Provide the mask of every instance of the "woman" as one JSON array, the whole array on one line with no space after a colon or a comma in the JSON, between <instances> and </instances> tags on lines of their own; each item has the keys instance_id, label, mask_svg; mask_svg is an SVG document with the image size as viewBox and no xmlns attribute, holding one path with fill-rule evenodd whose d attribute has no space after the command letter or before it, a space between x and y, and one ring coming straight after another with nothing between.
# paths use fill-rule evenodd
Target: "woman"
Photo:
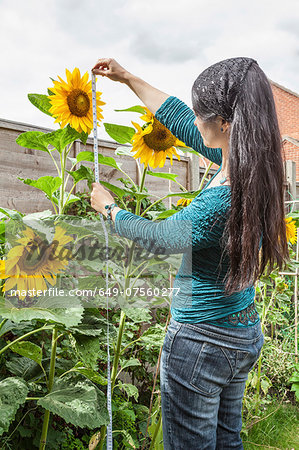
<instances>
[{"instance_id":1,"label":"woman","mask_svg":"<svg viewBox=\"0 0 299 450\"><path fill-rule=\"evenodd\" d=\"M192 90L193 111L177 98L162 92L127 71L112 59L99 59L93 69L94 73L127 84L162 124L166 126L176 137L221 167L205 188L187 207L160 223L154 223L116 207L110 213L117 232L134 240L143 239L143 243L159 241L167 253L184 251L192 245L192 291L184 282L184 271L189 264L186 256L175 280L182 286L180 303L172 305L172 316L163 347L161 366L161 390L164 449L243 449L240 436L242 401L248 373L258 359L264 339L254 301L254 284L267 265L271 269L276 262L280 268L288 257L284 216L283 187L284 178L280 136L272 91L266 76L254 59L241 57L229 59L217 63L203 71L195 81ZM99 183L94 183L91 198L92 207L107 216L105 207L115 200ZM192 226L191 240L182 233L181 240L173 239L172 230L181 221L187 220ZM186 306L186 298L189 291L192 302Z\"/></svg>"}]
</instances>

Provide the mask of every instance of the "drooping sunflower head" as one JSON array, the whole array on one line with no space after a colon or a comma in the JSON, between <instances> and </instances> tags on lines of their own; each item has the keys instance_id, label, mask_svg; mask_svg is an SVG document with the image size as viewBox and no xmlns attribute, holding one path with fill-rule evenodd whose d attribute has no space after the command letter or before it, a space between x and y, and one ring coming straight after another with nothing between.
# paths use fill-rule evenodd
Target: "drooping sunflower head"
<instances>
[{"instance_id":1,"label":"drooping sunflower head","mask_svg":"<svg viewBox=\"0 0 299 450\"><path fill-rule=\"evenodd\" d=\"M70 253L65 253L66 247L64 246L74 238L65 235L65 230L58 226L56 226L53 240L50 244L44 240L32 229L28 227L22 231L22 237L17 240L18 245L16 245L9 250L1 275L2 278L6 280L3 286L3 291L7 292L14 288L19 291L18 297L23 300L27 295L28 291L35 289L37 291L43 291L47 289L46 281L54 286L56 282L56 275L64 270L68 263L70 258Z\"/></svg>"},{"instance_id":2,"label":"drooping sunflower head","mask_svg":"<svg viewBox=\"0 0 299 450\"><path fill-rule=\"evenodd\" d=\"M140 117L147 123L142 127L138 123L132 122L137 131L132 139L133 148L131 150L135 159L140 158L140 162L153 168L162 167L165 165L166 158L168 155L172 166L173 154L180 160L180 157L175 148L177 146L185 146L185 144L177 139L164 125L159 122L149 110L145 107L146 114Z\"/></svg>"},{"instance_id":3,"label":"drooping sunflower head","mask_svg":"<svg viewBox=\"0 0 299 450\"><path fill-rule=\"evenodd\" d=\"M56 119L55 123L60 122L62 128L69 124L73 128L79 132L86 132L89 134L93 126L92 105L92 85L87 71L81 78L81 75L79 69L75 68L72 73L66 68L66 74L67 80L66 82L58 75L59 81L53 80L54 87L48 89L54 94L48 96L48 97L52 106L49 111ZM100 106L105 104L105 102L101 101L101 92L96 92L97 118L99 120L103 119Z\"/></svg>"},{"instance_id":4,"label":"drooping sunflower head","mask_svg":"<svg viewBox=\"0 0 299 450\"><path fill-rule=\"evenodd\" d=\"M297 233L296 222L291 218L293 217L287 217L289 218L285 218L286 226L286 231L287 241L293 244L297 242Z\"/></svg>"}]
</instances>

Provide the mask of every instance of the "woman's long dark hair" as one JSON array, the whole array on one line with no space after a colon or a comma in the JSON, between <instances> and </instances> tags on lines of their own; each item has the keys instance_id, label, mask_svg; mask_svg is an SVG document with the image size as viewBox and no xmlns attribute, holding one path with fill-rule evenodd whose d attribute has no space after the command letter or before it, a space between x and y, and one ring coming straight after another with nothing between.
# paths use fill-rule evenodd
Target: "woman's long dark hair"
<instances>
[{"instance_id":1,"label":"woman's long dark hair","mask_svg":"<svg viewBox=\"0 0 299 450\"><path fill-rule=\"evenodd\" d=\"M264 73L257 64L253 63L250 67L244 80L240 91L231 122L229 146L229 173L231 188L231 205L224 232L225 249L230 257L230 266L225 281L225 290L227 294L242 290L252 284L264 273L266 265L269 273L277 263L280 270L289 256L286 234L284 203L284 171L282 153L281 139L273 95L269 81ZM196 114L204 121L213 121L217 116L203 104L193 88L193 107Z\"/></svg>"}]
</instances>

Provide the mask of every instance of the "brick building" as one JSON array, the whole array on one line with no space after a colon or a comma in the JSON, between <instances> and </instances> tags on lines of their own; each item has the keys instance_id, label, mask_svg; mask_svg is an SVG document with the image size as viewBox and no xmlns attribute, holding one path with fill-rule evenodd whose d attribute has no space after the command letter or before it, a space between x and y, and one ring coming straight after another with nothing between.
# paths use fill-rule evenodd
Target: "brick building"
<instances>
[{"instance_id":1,"label":"brick building","mask_svg":"<svg viewBox=\"0 0 299 450\"><path fill-rule=\"evenodd\" d=\"M275 101L281 134L283 143L284 157L287 160L293 160L296 164L296 180L299 181L299 94L296 93L270 80L271 85Z\"/></svg>"}]
</instances>

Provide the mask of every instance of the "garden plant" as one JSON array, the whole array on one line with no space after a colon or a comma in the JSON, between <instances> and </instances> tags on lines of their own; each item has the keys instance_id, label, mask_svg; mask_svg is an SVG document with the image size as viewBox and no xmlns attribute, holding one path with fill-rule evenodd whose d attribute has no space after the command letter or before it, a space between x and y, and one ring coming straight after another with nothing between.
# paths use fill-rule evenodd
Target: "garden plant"
<instances>
[{"instance_id":1,"label":"garden plant","mask_svg":"<svg viewBox=\"0 0 299 450\"><path fill-rule=\"evenodd\" d=\"M176 271L177 259L162 258L158 255L140 256L140 246L124 238L119 239L109 229L109 251L121 250L123 255L109 258L107 278L104 233L99 217L90 206L88 191L74 194L74 187L85 179L89 190L95 174L89 164L94 162L94 152L82 151L70 158L71 149L76 139L85 144L92 127L91 81L87 72L83 76L76 67L72 72L66 70L66 81L59 77L48 90L47 94L28 94L30 102L44 113L53 117L61 127L50 133L34 131L22 133L16 140L20 146L48 153L57 172L57 176L43 176L36 180L19 178L23 182L44 192L52 209L29 214L0 207L1 283L0 312L0 436L1 448L105 449L109 417L107 406L107 319L112 356L111 375L113 436L114 448L163 449L158 371L161 348L170 316L169 309L173 296L172 279ZM194 199L204 186L211 164L207 167L197 191L189 191L177 181L178 175L159 170L183 152L195 152L176 139L143 105L117 110L137 115L131 126L103 123L106 131L114 141L122 145L115 150L116 158L99 154L97 163L119 171L118 185L100 181L103 186L111 191L120 207L153 221L167 219ZM256 286L256 300L266 340L259 362L249 375L244 402L243 423L244 446L254 449L254 431L268 421L268 409L273 417L281 407L286 407L298 427L298 419L292 409L299 398L299 369L295 356L295 318L294 299L295 277L274 271L260 278ZM286 217L290 253L290 260L285 273L298 272L297 228L299 224L299 212L294 211ZM159 198L147 190L148 177L170 180L178 189ZM135 158L139 174L139 185L122 167L121 158ZM102 244L102 257L90 258L87 251ZM103 121L101 93L97 92L97 120ZM295 447L297 436L289 434L290 448ZM178 200L170 209L164 205L169 198ZM105 300L109 297L109 310L105 309ZM58 290L69 293L61 298ZM162 295L159 286L167 287ZM89 291L96 293L90 300ZM271 447L272 439L264 443ZM78 295L70 295L75 289Z\"/></svg>"}]
</instances>

